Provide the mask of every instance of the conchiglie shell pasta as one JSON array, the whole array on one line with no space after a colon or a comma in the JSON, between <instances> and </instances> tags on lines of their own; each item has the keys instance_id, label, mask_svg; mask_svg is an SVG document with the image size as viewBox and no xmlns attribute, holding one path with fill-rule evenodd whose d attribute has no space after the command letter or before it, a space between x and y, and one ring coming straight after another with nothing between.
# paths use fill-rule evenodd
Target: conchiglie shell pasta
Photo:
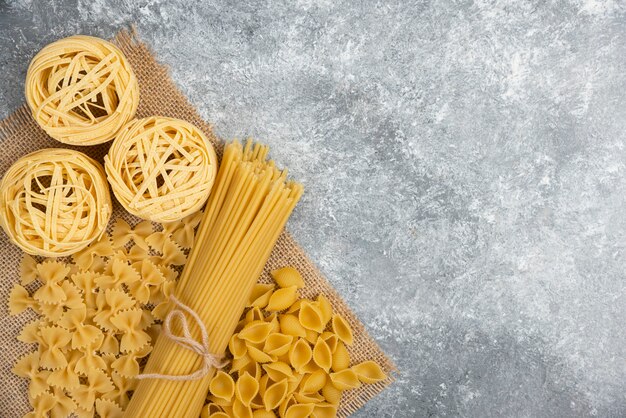
<instances>
[{"instance_id":1,"label":"conchiglie shell pasta","mask_svg":"<svg viewBox=\"0 0 626 418\"><path fill-rule=\"evenodd\" d=\"M218 371L213 378L210 383L209 389L211 394L216 397L218 397L227 401L231 400L234 394L235 389L235 385L234 381L231 376L221 371Z\"/></svg>"},{"instance_id":2,"label":"conchiglie shell pasta","mask_svg":"<svg viewBox=\"0 0 626 418\"><path fill-rule=\"evenodd\" d=\"M296 286L298 288L303 288L305 284L299 272L295 268L291 267L285 267L280 269L272 271L271 275L280 288L287 288L292 286Z\"/></svg>"},{"instance_id":3,"label":"conchiglie shell pasta","mask_svg":"<svg viewBox=\"0 0 626 418\"><path fill-rule=\"evenodd\" d=\"M288 386L286 378L285 379L273 384L266 389L263 398L264 405L266 410L272 410L279 406L285 399L287 395Z\"/></svg>"},{"instance_id":4,"label":"conchiglie shell pasta","mask_svg":"<svg viewBox=\"0 0 626 418\"><path fill-rule=\"evenodd\" d=\"M338 337L342 341L348 345L352 345L353 341L353 334L351 329L349 325L342 316L335 314L332 318L332 327L334 332Z\"/></svg>"},{"instance_id":5,"label":"conchiglie shell pasta","mask_svg":"<svg viewBox=\"0 0 626 418\"><path fill-rule=\"evenodd\" d=\"M235 359L243 357L247 353L247 348L244 340L240 339L237 333L231 337L228 348Z\"/></svg>"},{"instance_id":6,"label":"conchiglie shell pasta","mask_svg":"<svg viewBox=\"0 0 626 418\"><path fill-rule=\"evenodd\" d=\"M253 289L249 299L248 305L255 307L263 308L267 305L272 294L275 286L271 284L267 284L257 283Z\"/></svg>"},{"instance_id":7,"label":"conchiglie shell pasta","mask_svg":"<svg viewBox=\"0 0 626 418\"><path fill-rule=\"evenodd\" d=\"M335 387L329 379L327 379L328 381L322 389L322 394L326 400L330 403L334 405L338 405L341 399L342 395L342 390Z\"/></svg>"},{"instance_id":8,"label":"conchiglie shell pasta","mask_svg":"<svg viewBox=\"0 0 626 418\"><path fill-rule=\"evenodd\" d=\"M281 331L282 333L296 337L306 337L306 329L300 324L299 319L295 316L291 314L279 315L279 320Z\"/></svg>"},{"instance_id":9,"label":"conchiglie shell pasta","mask_svg":"<svg viewBox=\"0 0 626 418\"><path fill-rule=\"evenodd\" d=\"M280 356L286 354L289 350L293 341L293 336L288 335L279 333L274 333L269 335L265 341L263 349L264 352L272 356Z\"/></svg>"},{"instance_id":10,"label":"conchiglie shell pasta","mask_svg":"<svg viewBox=\"0 0 626 418\"><path fill-rule=\"evenodd\" d=\"M253 412L253 418L276 418L276 415L271 411L267 411L263 409L258 409Z\"/></svg>"},{"instance_id":11,"label":"conchiglie shell pasta","mask_svg":"<svg viewBox=\"0 0 626 418\"><path fill-rule=\"evenodd\" d=\"M332 306L330 302L324 295L320 294L321 295L318 295L317 301L319 304L320 310L322 314L322 319L325 325L332 319L333 311Z\"/></svg>"},{"instance_id":12,"label":"conchiglie shell pasta","mask_svg":"<svg viewBox=\"0 0 626 418\"><path fill-rule=\"evenodd\" d=\"M378 364L372 361L366 361L352 367L352 369L356 374L359 379L362 383L371 384L384 380L387 377Z\"/></svg>"},{"instance_id":13,"label":"conchiglie shell pasta","mask_svg":"<svg viewBox=\"0 0 626 418\"><path fill-rule=\"evenodd\" d=\"M288 308L296 301L297 297L297 286L290 286L292 287L283 288L276 291L272 294L266 307L267 310L271 312L276 311L282 311Z\"/></svg>"},{"instance_id":14,"label":"conchiglie shell pasta","mask_svg":"<svg viewBox=\"0 0 626 418\"><path fill-rule=\"evenodd\" d=\"M250 403L257 394L259 389L259 384L258 380L246 372L240 376L236 383L235 390L236 397L241 403L247 407L250 406Z\"/></svg>"},{"instance_id":15,"label":"conchiglie shell pasta","mask_svg":"<svg viewBox=\"0 0 626 418\"><path fill-rule=\"evenodd\" d=\"M358 378L358 377L354 371L350 369L346 369L339 372L333 373L330 374L330 379L333 385L337 388L341 390L345 390L352 389L359 387L361 383Z\"/></svg>"},{"instance_id":16,"label":"conchiglie shell pasta","mask_svg":"<svg viewBox=\"0 0 626 418\"><path fill-rule=\"evenodd\" d=\"M332 353L330 349L326 343L322 338L318 338L313 350L313 359L318 366L327 372L330 370L332 363Z\"/></svg>"},{"instance_id":17,"label":"conchiglie shell pasta","mask_svg":"<svg viewBox=\"0 0 626 418\"><path fill-rule=\"evenodd\" d=\"M315 405L312 412L311 417L316 418L334 418L337 414L337 406L327 403L320 403Z\"/></svg>"},{"instance_id":18,"label":"conchiglie shell pasta","mask_svg":"<svg viewBox=\"0 0 626 418\"><path fill-rule=\"evenodd\" d=\"M253 346L248 344L247 346L248 350L248 354L252 360L258 363L266 363L276 361L276 357L268 354Z\"/></svg>"},{"instance_id":19,"label":"conchiglie shell pasta","mask_svg":"<svg viewBox=\"0 0 626 418\"><path fill-rule=\"evenodd\" d=\"M272 363L269 363L262 366L266 373L269 378L276 382L286 379L290 380L294 378L293 372L290 366L283 362L276 362Z\"/></svg>"},{"instance_id":20,"label":"conchiglie shell pasta","mask_svg":"<svg viewBox=\"0 0 626 418\"><path fill-rule=\"evenodd\" d=\"M299 393L294 393L293 395L296 402L300 404L310 404L319 403L325 400L324 399L321 394L315 393L307 393L301 392Z\"/></svg>"},{"instance_id":21,"label":"conchiglie shell pasta","mask_svg":"<svg viewBox=\"0 0 626 418\"><path fill-rule=\"evenodd\" d=\"M232 407L234 416L238 418L252 418L252 411L250 407L243 404L239 399L235 399L235 400Z\"/></svg>"},{"instance_id":22,"label":"conchiglie shell pasta","mask_svg":"<svg viewBox=\"0 0 626 418\"><path fill-rule=\"evenodd\" d=\"M323 315L320 306L308 301L303 301L300 307L298 316L300 323L304 328L315 331L320 333L324 330L325 324L322 317Z\"/></svg>"},{"instance_id":23,"label":"conchiglie shell pasta","mask_svg":"<svg viewBox=\"0 0 626 418\"><path fill-rule=\"evenodd\" d=\"M337 344L339 340L335 333L329 332L323 332L320 336L327 344L332 352L336 351Z\"/></svg>"},{"instance_id":24,"label":"conchiglie shell pasta","mask_svg":"<svg viewBox=\"0 0 626 418\"><path fill-rule=\"evenodd\" d=\"M253 343L260 343L266 340L266 339L272 330L273 326L271 323L268 323L261 320L257 320L249 323L245 325L243 329L239 332L238 337L243 340Z\"/></svg>"},{"instance_id":25,"label":"conchiglie shell pasta","mask_svg":"<svg viewBox=\"0 0 626 418\"><path fill-rule=\"evenodd\" d=\"M326 383L327 379L327 373L323 370L319 370L303 378L301 385L302 391L304 393L315 393L322 389Z\"/></svg>"},{"instance_id":26,"label":"conchiglie shell pasta","mask_svg":"<svg viewBox=\"0 0 626 418\"><path fill-rule=\"evenodd\" d=\"M298 418L307 417L313 412L314 406L313 404L296 404L289 407L286 412L285 417L288 418Z\"/></svg>"},{"instance_id":27,"label":"conchiglie shell pasta","mask_svg":"<svg viewBox=\"0 0 626 418\"><path fill-rule=\"evenodd\" d=\"M332 370L336 372L346 369L350 366L350 356L343 342L339 342L335 351L332 355Z\"/></svg>"},{"instance_id":28,"label":"conchiglie shell pasta","mask_svg":"<svg viewBox=\"0 0 626 418\"><path fill-rule=\"evenodd\" d=\"M289 359L292 366L297 372L304 367L312 358L312 351L309 345L306 341L302 339L298 339L292 346L289 352Z\"/></svg>"}]
</instances>

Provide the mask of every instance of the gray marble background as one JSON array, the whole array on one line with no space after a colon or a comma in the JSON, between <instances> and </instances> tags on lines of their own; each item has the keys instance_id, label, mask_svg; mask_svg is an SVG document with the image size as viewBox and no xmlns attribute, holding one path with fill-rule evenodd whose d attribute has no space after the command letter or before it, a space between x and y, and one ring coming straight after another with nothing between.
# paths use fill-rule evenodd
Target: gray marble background
<instances>
[{"instance_id":1,"label":"gray marble background","mask_svg":"<svg viewBox=\"0 0 626 418\"><path fill-rule=\"evenodd\" d=\"M614 0L534 1L294 1L276 2L84 0L0 1L0 116L4 117L23 102L23 81L30 58L45 44L76 32L108 37L132 22L173 74L180 87L223 138L253 135L273 146L273 156L307 186L306 194L290 224L290 229L401 369L398 381L359 412L357 416L570 417L581 416L626 417L626 5Z\"/></svg>"}]
</instances>

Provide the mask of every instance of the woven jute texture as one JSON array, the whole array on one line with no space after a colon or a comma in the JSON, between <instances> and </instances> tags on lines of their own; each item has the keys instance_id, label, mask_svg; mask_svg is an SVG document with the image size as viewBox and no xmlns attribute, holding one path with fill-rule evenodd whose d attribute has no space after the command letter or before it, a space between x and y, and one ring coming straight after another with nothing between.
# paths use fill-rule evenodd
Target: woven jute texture
<instances>
[{"instance_id":1,"label":"woven jute texture","mask_svg":"<svg viewBox=\"0 0 626 418\"><path fill-rule=\"evenodd\" d=\"M288 265L294 266L303 276L307 285L303 292L303 297L313 297L321 293L329 298L335 310L345 316L353 328L355 336L354 344L349 349L354 364L368 359L378 362L389 376L387 380L346 392L341 402L338 416L345 417L354 412L392 383L396 367L364 329L363 325L310 260L288 232L283 232L261 276L262 281L269 281L269 271ZM19 280L19 263L23 253L9 242L5 234L0 233L0 350L0 417L18 417L29 411L27 396L27 380L14 376L10 371L18 357L36 348L15 340L24 324L35 318L35 314L30 311L17 317L9 317L7 301L11 287ZM150 49L140 41L134 31L122 30L113 40L126 55L139 80L140 92L140 102L137 117L159 115L183 119L200 128L213 143L220 158L223 150L223 142L214 135L210 125L202 119L194 108L172 82L166 67L158 63ZM48 137L33 120L25 104L0 123L0 171L2 175L17 158L42 148L68 147ZM79 149L101 162L110 144ZM133 224L139 220L126 213L116 202L113 219L121 216Z\"/></svg>"}]
</instances>

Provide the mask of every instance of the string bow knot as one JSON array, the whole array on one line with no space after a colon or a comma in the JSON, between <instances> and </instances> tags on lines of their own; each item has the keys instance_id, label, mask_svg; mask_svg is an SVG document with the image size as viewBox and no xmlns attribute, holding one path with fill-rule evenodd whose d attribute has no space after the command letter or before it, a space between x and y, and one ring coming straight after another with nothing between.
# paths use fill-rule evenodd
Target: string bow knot
<instances>
[{"instance_id":1,"label":"string bow knot","mask_svg":"<svg viewBox=\"0 0 626 418\"><path fill-rule=\"evenodd\" d=\"M188 381L201 379L207 375L212 368L222 368L228 363L223 358L210 352L209 339L207 329L199 315L192 309L177 299L174 295L170 295L170 300L176 307L169 312L163 323L162 334L183 348L193 352L197 354L203 358L203 363L201 368L192 373L185 375L169 375L157 373L140 374L135 377L138 379L162 379L174 381ZM194 339L191 334L185 312L195 321L201 332L201 341ZM175 335L172 331L172 321L177 318L182 328L182 335Z\"/></svg>"}]
</instances>

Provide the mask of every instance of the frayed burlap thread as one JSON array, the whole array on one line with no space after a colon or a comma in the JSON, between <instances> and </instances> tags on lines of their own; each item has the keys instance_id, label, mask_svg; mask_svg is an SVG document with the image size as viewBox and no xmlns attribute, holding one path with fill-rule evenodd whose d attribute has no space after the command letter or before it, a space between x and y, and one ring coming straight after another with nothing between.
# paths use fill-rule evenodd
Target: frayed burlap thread
<instances>
[{"instance_id":1,"label":"frayed burlap thread","mask_svg":"<svg viewBox=\"0 0 626 418\"><path fill-rule=\"evenodd\" d=\"M302 297L314 297L321 292L328 297L335 311L344 316L354 330L354 344L348 349L355 364L369 359L376 361L389 376L386 380L345 392L338 411L338 417L348 417L393 382L396 367L367 332L363 325L288 232L284 232L279 239L261 277L261 281L270 282L269 272L280 267L293 266L302 274L306 284ZM138 79L140 90L140 102L136 117L140 118L155 115L159 115L186 120L201 129L214 145L219 159L222 154L224 145L213 133L210 125L201 118L196 110L174 84L166 67L157 62L151 50L140 40L133 29L121 31L112 41L125 53ZM36 317L32 311L12 318L8 314L7 298L13 284L19 281L19 262L23 253L9 242L5 234L0 235L0 337L0 386L3 390L0 396L0 415L8 417L18 417L29 411L27 396L28 381L12 374L11 369L18 358L33 350L34 346L21 343L16 338L23 326ZM0 122L0 143L2 147L0 154L0 174L4 173L15 160L22 156L39 149L49 147L73 148L49 138L33 119L27 106L23 105L11 115ZM91 147L81 147L80 149L101 163L110 144L103 144ZM139 220L125 211L115 201L113 219L120 216L133 225Z\"/></svg>"}]
</instances>

